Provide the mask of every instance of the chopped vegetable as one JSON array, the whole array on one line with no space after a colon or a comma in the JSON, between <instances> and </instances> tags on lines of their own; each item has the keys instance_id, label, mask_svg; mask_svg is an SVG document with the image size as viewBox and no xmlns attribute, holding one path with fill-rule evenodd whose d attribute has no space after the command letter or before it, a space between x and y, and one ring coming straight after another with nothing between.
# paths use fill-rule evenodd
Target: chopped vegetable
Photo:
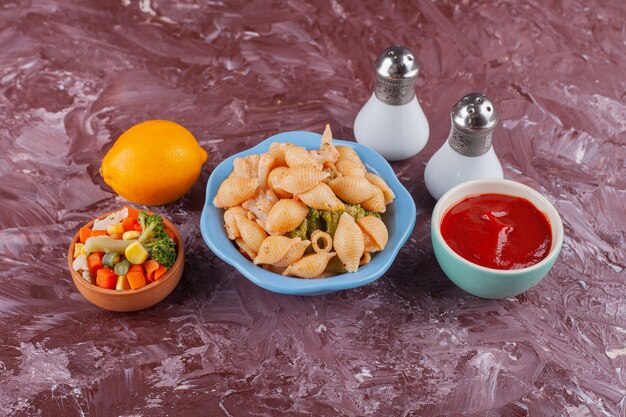
<instances>
[{"instance_id":1,"label":"chopped vegetable","mask_svg":"<svg viewBox=\"0 0 626 417\"><path fill-rule=\"evenodd\" d=\"M163 277L167 271L167 268L161 265L160 265L158 269L155 271L154 276L154 280L157 281Z\"/></svg>"},{"instance_id":2,"label":"chopped vegetable","mask_svg":"<svg viewBox=\"0 0 626 417\"><path fill-rule=\"evenodd\" d=\"M111 268L112 268L119 262L121 257L119 253L113 252L109 252L104 255L102 261L104 266Z\"/></svg>"},{"instance_id":3,"label":"chopped vegetable","mask_svg":"<svg viewBox=\"0 0 626 417\"><path fill-rule=\"evenodd\" d=\"M108 225L106 230L109 235L118 234L123 234L124 232L124 228L122 223L118 223L116 224Z\"/></svg>"},{"instance_id":4,"label":"chopped vegetable","mask_svg":"<svg viewBox=\"0 0 626 417\"><path fill-rule=\"evenodd\" d=\"M137 219L139 214L140 210L137 209L129 206L125 206L123 207L127 210L128 216L129 218L133 218Z\"/></svg>"},{"instance_id":5,"label":"chopped vegetable","mask_svg":"<svg viewBox=\"0 0 626 417\"><path fill-rule=\"evenodd\" d=\"M149 255L148 251L143 247L139 241L135 241L129 245L126 249L124 253L127 260L131 263L137 265L141 264L145 262Z\"/></svg>"},{"instance_id":6,"label":"chopped vegetable","mask_svg":"<svg viewBox=\"0 0 626 417\"><path fill-rule=\"evenodd\" d=\"M303 240L311 236L314 231L320 229L322 225L322 221L320 217L320 211L315 209L310 208L309 213L307 217L307 231L306 236Z\"/></svg>"},{"instance_id":7,"label":"chopped vegetable","mask_svg":"<svg viewBox=\"0 0 626 417\"><path fill-rule=\"evenodd\" d=\"M341 209L336 211L321 211L321 217L323 220L325 225L324 229L327 233L333 237L337 228L339 221L340 216L343 212Z\"/></svg>"},{"instance_id":8,"label":"chopped vegetable","mask_svg":"<svg viewBox=\"0 0 626 417\"><path fill-rule=\"evenodd\" d=\"M95 252L87 256L87 262L89 271L93 274L95 274L99 269L103 268L103 264L102 261L103 257L103 253L101 252Z\"/></svg>"},{"instance_id":9,"label":"chopped vegetable","mask_svg":"<svg viewBox=\"0 0 626 417\"><path fill-rule=\"evenodd\" d=\"M139 223L138 222L136 217L126 217L122 222L122 226L125 232L130 231L134 231L134 225Z\"/></svg>"},{"instance_id":10,"label":"chopped vegetable","mask_svg":"<svg viewBox=\"0 0 626 417\"><path fill-rule=\"evenodd\" d=\"M81 228L79 231L79 238L80 242L84 244L89 237L90 237L92 229L90 228Z\"/></svg>"},{"instance_id":11,"label":"chopped vegetable","mask_svg":"<svg viewBox=\"0 0 626 417\"><path fill-rule=\"evenodd\" d=\"M115 265L114 270L117 275L126 275L130 268L130 263L128 260L124 259Z\"/></svg>"},{"instance_id":12,"label":"chopped vegetable","mask_svg":"<svg viewBox=\"0 0 626 417\"><path fill-rule=\"evenodd\" d=\"M140 238L138 237L142 234L140 232L132 230L133 231L127 231L123 233L122 238L124 240L130 240Z\"/></svg>"},{"instance_id":13,"label":"chopped vegetable","mask_svg":"<svg viewBox=\"0 0 626 417\"><path fill-rule=\"evenodd\" d=\"M84 247L83 243L80 243L76 242L74 248L74 258L76 258L82 254L84 253Z\"/></svg>"},{"instance_id":14,"label":"chopped vegetable","mask_svg":"<svg viewBox=\"0 0 626 417\"><path fill-rule=\"evenodd\" d=\"M109 235L108 234L106 230L94 230L92 229L90 233L90 237L105 236Z\"/></svg>"},{"instance_id":15,"label":"chopped vegetable","mask_svg":"<svg viewBox=\"0 0 626 417\"><path fill-rule=\"evenodd\" d=\"M111 214L103 219L98 219L94 220L93 230L102 230L106 231L108 226L112 224L116 224L122 222L124 218L128 217L129 213L128 208L124 208Z\"/></svg>"},{"instance_id":16,"label":"chopped vegetable","mask_svg":"<svg viewBox=\"0 0 626 417\"><path fill-rule=\"evenodd\" d=\"M85 243L84 248L85 252L111 252L124 253L127 247L137 240L119 240L113 239L108 236L98 236L89 238Z\"/></svg>"},{"instance_id":17,"label":"chopped vegetable","mask_svg":"<svg viewBox=\"0 0 626 417\"><path fill-rule=\"evenodd\" d=\"M145 267L144 269L143 265L131 265L129 269L129 272L139 272L145 275Z\"/></svg>"},{"instance_id":18,"label":"chopped vegetable","mask_svg":"<svg viewBox=\"0 0 626 417\"><path fill-rule=\"evenodd\" d=\"M119 290L127 290L131 288L127 279L126 275L119 275L117 278L116 288L114 289Z\"/></svg>"},{"instance_id":19,"label":"chopped vegetable","mask_svg":"<svg viewBox=\"0 0 626 417\"><path fill-rule=\"evenodd\" d=\"M96 276L96 285L102 288L111 289L115 289L116 287L118 277L111 268L102 268L97 271Z\"/></svg>"},{"instance_id":20,"label":"chopped vegetable","mask_svg":"<svg viewBox=\"0 0 626 417\"><path fill-rule=\"evenodd\" d=\"M138 219L143 231L141 235L138 239L138 242L143 245L148 252L151 258L167 268L172 268L176 258L175 244L168 234L164 231L162 217L157 214L149 214L145 211L141 211L139 215Z\"/></svg>"},{"instance_id":21,"label":"chopped vegetable","mask_svg":"<svg viewBox=\"0 0 626 417\"><path fill-rule=\"evenodd\" d=\"M142 287L146 285L146 282L144 274L140 272L129 272L126 276L127 279L131 289L137 289Z\"/></svg>"},{"instance_id":22,"label":"chopped vegetable","mask_svg":"<svg viewBox=\"0 0 626 417\"><path fill-rule=\"evenodd\" d=\"M148 282L152 282L155 281L154 276L155 271L159 268L160 265L154 260L147 260L143 265L146 271L146 277Z\"/></svg>"},{"instance_id":23,"label":"chopped vegetable","mask_svg":"<svg viewBox=\"0 0 626 417\"><path fill-rule=\"evenodd\" d=\"M72 265L72 269L75 271L79 271L81 270L85 271L89 269L86 253L85 255L84 253L75 258Z\"/></svg>"},{"instance_id":24,"label":"chopped vegetable","mask_svg":"<svg viewBox=\"0 0 626 417\"><path fill-rule=\"evenodd\" d=\"M307 240L307 229L308 221L306 217L299 226L295 229L288 233L288 237L292 238L299 237L303 240Z\"/></svg>"}]
</instances>

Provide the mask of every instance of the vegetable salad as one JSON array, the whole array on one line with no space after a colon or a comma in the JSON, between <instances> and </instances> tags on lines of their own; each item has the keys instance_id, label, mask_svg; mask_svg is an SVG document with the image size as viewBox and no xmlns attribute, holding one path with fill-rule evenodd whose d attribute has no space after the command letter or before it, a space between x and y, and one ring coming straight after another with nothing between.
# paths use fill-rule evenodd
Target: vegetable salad
<instances>
[{"instance_id":1,"label":"vegetable salad","mask_svg":"<svg viewBox=\"0 0 626 417\"><path fill-rule=\"evenodd\" d=\"M102 219L96 219L92 228L81 228L79 232L79 241L74 245L73 263L72 267L91 283L103 288L117 290L138 289L162 278L173 265L176 259L176 238L174 232L163 225L163 219L160 215L128 207L124 208Z\"/></svg>"}]
</instances>

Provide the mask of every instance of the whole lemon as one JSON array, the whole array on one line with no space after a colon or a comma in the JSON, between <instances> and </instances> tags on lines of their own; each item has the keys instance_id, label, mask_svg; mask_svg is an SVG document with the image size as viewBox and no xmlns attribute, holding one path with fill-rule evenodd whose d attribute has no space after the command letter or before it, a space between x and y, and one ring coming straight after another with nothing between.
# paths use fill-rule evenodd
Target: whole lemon
<instances>
[{"instance_id":1,"label":"whole lemon","mask_svg":"<svg viewBox=\"0 0 626 417\"><path fill-rule=\"evenodd\" d=\"M160 205L175 201L184 195L196 182L202 167L207 158L207 153L198 143L192 134L182 126L174 122L163 120L150 120L135 125L121 135L103 159L100 172L104 180L117 194L135 203L146 205Z\"/></svg>"}]
</instances>

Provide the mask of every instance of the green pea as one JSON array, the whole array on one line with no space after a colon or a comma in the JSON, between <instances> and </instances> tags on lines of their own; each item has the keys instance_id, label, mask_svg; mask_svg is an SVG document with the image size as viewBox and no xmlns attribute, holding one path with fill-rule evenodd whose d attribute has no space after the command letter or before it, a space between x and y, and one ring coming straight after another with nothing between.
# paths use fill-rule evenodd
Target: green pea
<instances>
[{"instance_id":1,"label":"green pea","mask_svg":"<svg viewBox=\"0 0 626 417\"><path fill-rule=\"evenodd\" d=\"M118 263L114 266L114 270L115 274L120 275L125 275L127 274L130 267L130 263L128 260L124 259Z\"/></svg>"}]
</instances>

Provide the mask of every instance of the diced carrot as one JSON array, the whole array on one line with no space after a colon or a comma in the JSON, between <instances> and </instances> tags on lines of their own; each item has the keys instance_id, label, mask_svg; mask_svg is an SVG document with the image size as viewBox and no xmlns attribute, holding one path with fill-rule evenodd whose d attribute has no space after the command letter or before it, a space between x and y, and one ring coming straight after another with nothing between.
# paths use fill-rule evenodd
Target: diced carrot
<instances>
[{"instance_id":1,"label":"diced carrot","mask_svg":"<svg viewBox=\"0 0 626 417\"><path fill-rule=\"evenodd\" d=\"M146 273L146 278L148 282L152 282L155 281L154 276L155 271L158 270L159 266L160 266L157 261L153 260L149 260L145 262L144 262L143 266L145 267Z\"/></svg>"},{"instance_id":2,"label":"diced carrot","mask_svg":"<svg viewBox=\"0 0 626 417\"><path fill-rule=\"evenodd\" d=\"M168 270L165 266L161 265L160 265L158 269L155 271L154 276L154 280L157 281L163 277Z\"/></svg>"},{"instance_id":3,"label":"diced carrot","mask_svg":"<svg viewBox=\"0 0 626 417\"><path fill-rule=\"evenodd\" d=\"M164 227L164 231L168 234L173 241L176 242L176 236L172 230L166 227Z\"/></svg>"},{"instance_id":4,"label":"diced carrot","mask_svg":"<svg viewBox=\"0 0 626 417\"><path fill-rule=\"evenodd\" d=\"M116 289L117 280L118 278L113 269L109 268L102 268L97 271L96 278L96 285L102 288L112 289Z\"/></svg>"},{"instance_id":5,"label":"diced carrot","mask_svg":"<svg viewBox=\"0 0 626 417\"><path fill-rule=\"evenodd\" d=\"M133 289L137 289L142 287L146 285L145 275L139 272L128 272L126 276L127 279L132 290Z\"/></svg>"},{"instance_id":6,"label":"diced carrot","mask_svg":"<svg viewBox=\"0 0 626 417\"><path fill-rule=\"evenodd\" d=\"M145 270L143 266L144 265L138 264L140 265L131 265L130 269L129 267L129 272L138 272L142 274L145 274Z\"/></svg>"},{"instance_id":7,"label":"diced carrot","mask_svg":"<svg viewBox=\"0 0 626 417\"><path fill-rule=\"evenodd\" d=\"M120 233L117 233L109 235L112 239L121 240L123 236L124 235Z\"/></svg>"},{"instance_id":8,"label":"diced carrot","mask_svg":"<svg viewBox=\"0 0 626 417\"><path fill-rule=\"evenodd\" d=\"M139 224L136 217L128 217L124 219L123 218L122 224L125 232L126 231L131 231L135 230L134 227L135 223Z\"/></svg>"},{"instance_id":9,"label":"diced carrot","mask_svg":"<svg viewBox=\"0 0 626 417\"><path fill-rule=\"evenodd\" d=\"M80 228L79 233L79 239L81 243L85 243L86 241L90 236L92 230L93 229L84 227L85 228Z\"/></svg>"},{"instance_id":10,"label":"diced carrot","mask_svg":"<svg viewBox=\"0 0 626 417\"><path fill-rule=\"evenodd\" d=\"M135 222L133 226L133 227L135 231L139 231L142 232L143 230L140 224L138 223L140 222Z\"/></svg>"},{"instance_id":11,"label":"diced carrot","mask_svg":"<svg viewBox=\"0 0 626 417\"><path fill-rule=\"evenodd\" d=\"M102 257L103 259L103 252L94 252L87 257L87 264L88 262L89 271L93 274L95 274L98 270L103 268Z\"/></svg>"},{"instance_id":12,"label":"diced carrot","mask_svg":"<svg viewBox=\"0 0 626 417\"><path fill-rule=\"evenodd\" d=\"M129 206L125 206L126 209L127 207L128 213L128 217L137 219L140 212L141 211L137 209Z\"/></svg>"},{"instance_id":13,"label":"diced carrot","mask_svg":"<svg viewBox=\"0 0 626 417\"><path fill-rule=\"evenodd\" d=\"M105 230L91 230L89 238L90 237L100 236L104 236L108 235L107 231Z\"/></svg>"}]
</instances>

